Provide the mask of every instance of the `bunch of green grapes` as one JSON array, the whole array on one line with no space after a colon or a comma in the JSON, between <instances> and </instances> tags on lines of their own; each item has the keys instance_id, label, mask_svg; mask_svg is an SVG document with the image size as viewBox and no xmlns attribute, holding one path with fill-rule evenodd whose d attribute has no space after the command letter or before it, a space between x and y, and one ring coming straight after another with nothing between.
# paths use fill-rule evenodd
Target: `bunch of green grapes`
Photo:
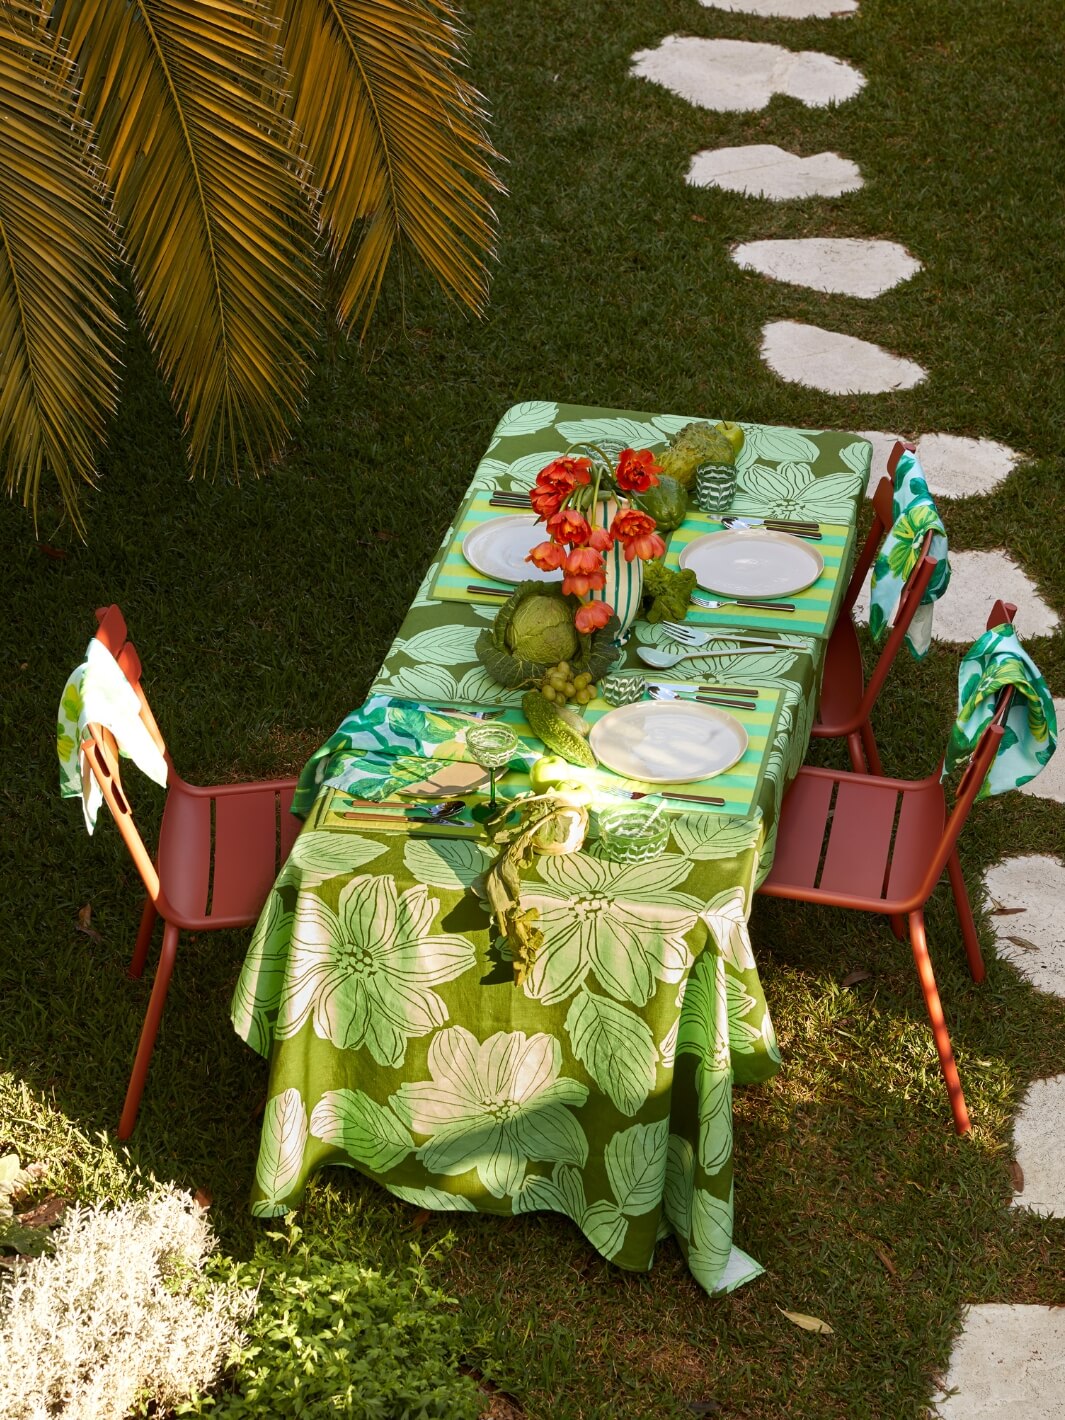
<instances>
[{"instance_id":1,"label":"bunch of green grapes","mask_svg":"<svg viewBox=\"0 0 1065 1420\"><path fill-rule=\"evenodd\" d=\"M595 698L598 692L590 674L583 672L574 674L573 669L567 661L562 661L547 670L540 688L545 699L558 705L564 705L572 699L581 705L585 705Z\"/></svg>"}]
</instances>

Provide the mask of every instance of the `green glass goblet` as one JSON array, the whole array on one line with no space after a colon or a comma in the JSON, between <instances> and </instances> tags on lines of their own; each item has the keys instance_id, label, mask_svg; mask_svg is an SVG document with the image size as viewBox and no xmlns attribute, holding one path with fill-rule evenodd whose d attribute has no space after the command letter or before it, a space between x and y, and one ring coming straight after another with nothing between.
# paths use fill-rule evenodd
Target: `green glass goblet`
<instances>
[{"instance_id":1,"label":"green glass goblet","mask_svg":"<svg viewBox=\"0 0 1065 1420\"><path fill-rule=\"evenodd\" d=\"M489 772L490 799L487 808L488 812L494 812L496 808L495 778L497 770L506 767L518 746L518 738L508 725L492 723L473 726L466 732L466 744L475 762Z\"/></svg>"}]
</instances>

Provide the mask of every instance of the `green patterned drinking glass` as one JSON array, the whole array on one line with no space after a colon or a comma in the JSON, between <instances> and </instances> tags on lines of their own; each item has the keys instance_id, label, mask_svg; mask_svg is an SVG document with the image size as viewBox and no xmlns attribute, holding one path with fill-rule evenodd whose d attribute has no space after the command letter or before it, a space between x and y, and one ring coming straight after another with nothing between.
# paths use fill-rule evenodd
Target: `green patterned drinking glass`
<instances>
[{"instance_id":1,"label":"green patterned drinking glass","mask_svg":"<svg viewBox=\"0 0 1065 1420\"><path fill-rule=\"evenodd\" d=\"M621 805L600 809L598 816L599 839L603 856L617 863L634 863L648 861L658 857L664 850L669 837L670 823L663 805L635 804L630 801Z\"/></svg>"},{"instance_id":2,"label":"green patterned drinking glass","mask_svg":"<svg viewBox=\"0 0 1065 1420\"><path fill-rule=\"evenodd\" d=\"M494 810L496 806L495 783L496 771L507 765L518 746L517 736L509 726L501 724L480 724L469 728L466 734L466 745L476 763L489 772L490 788L489 810Z\"/></svg>"}]
</instances>

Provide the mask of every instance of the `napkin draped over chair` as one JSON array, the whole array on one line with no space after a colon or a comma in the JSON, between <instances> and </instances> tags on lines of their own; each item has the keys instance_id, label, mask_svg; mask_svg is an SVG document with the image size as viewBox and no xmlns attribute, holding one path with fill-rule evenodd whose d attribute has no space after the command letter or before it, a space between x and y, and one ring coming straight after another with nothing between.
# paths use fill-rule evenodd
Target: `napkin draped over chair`
<instances>
[{"instance_id":1,"label":"napkin draped over chair","mask_svg":"<svg viewBox=\"0 0 1065 1420\"><path fill-rule=\"evenodd\" d=\"M942 778L968 760L996 709L1000 694L1009 685L1016 691L1005 719L1005 733L977 797L984 798L1019 787L1038 775L1055 752L1057 737L1056 711L1043 675L1022 646L1012 626L1006 623L987 630L966 653L959 670L958 716L952 730L945 755Z\"/></svg>"},{"instance_id":2,"label":"napkin draped over chair","mask_svg":"<svg viewBox=\"0 0 1065 1420\"><path fill-rule=\"evenodd\" d=\"M870 628L874 641L879 641L894 621L907 580L919 558L928 534L932 533L930 556L936 560L937 566L904 638L914 657L921 659L930 647L934 603L946 590L950 579L946 531L926 483L922 468L915 452L906 449L899 458L895 470L895 488L893 502L894 521L875 560L872 574Z\"/></svg>"},{"instance_id":3,"label":"napkin draped over chair","mask_svg":"<svg viewBox=\"0 0 1065 1420\"><path fill-rule=\"evenodd\" d=\"M168 774L166 759L141 718L139 699L113 655L100 641L94 638L89 644L85 660L68 678L61 699L58 715L57 738L61 795L65 798L80 798L87 831L92 835L103 796L95 778L83 761L82 747L88 724L99 724L111 732L123 757L130 758L148 777L161 786L166 786Z\"/></svg>"},{"instance_id":4,"label":"napkin draped over chair","mask_svg":"<svg viewBox=\"0 0 1065 1420\"><path fill-rule=\"evenodd\" d=\"M465 734L476 719L381 695L372 695L360 708L350 713L323 745L316 750L302 770L292 804L292 813L305 818L322 788L328 786L368 801L382 801L405 787L423 780L431 770L425 760L473 760L465 745ZM510 767L527 769L537 755L531 751L517 751Z\"/></svg>"}]
</instances>

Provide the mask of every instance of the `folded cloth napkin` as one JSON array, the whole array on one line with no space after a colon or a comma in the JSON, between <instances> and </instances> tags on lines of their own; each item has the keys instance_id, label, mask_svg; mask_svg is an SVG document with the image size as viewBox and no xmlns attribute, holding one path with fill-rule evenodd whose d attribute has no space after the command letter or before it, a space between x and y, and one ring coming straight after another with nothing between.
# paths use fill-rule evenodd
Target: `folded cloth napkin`
<instances>
[{"instance_id":1,"label":"folded cloth napkin","mask_svg":"<svg viewBox=\"0 0 1065 1420\"><path fill-rule=\"evenodd\" d=\"M465 735L475 720L382 695L373 695L360 708L350 713L303 767L293 799L292 813L305 818L323 786L338 788L359 798L377 802L424 778L432 771L426 760L471 760L475 758L465 746ZM508 767L527 769L536 758L536 753L520 747Z\"/></svg>"},{"instance_id":2,"label":"folded cloth napkin","mask_svg":"<svg viewBox=\"0 0 1065 1420\"><path fill-rule=\"evenodd\" d=\"M94 638L89 644L86 659L70 676L64 688L58 713L57 748L60 770L60 791L64 798L80 798L87 831L92 834L103 795L80 749L89 723L99 723L111 731L123 756L131 759L153 781L162 786L167 782L167 762L141 719L139 700L115 659L103 644Z\"/></svg>"},{"instance_id":3,"label":"folded cloth napkin","mask_svg":"<svg viewBox=\"0 0 1065 1420\"><path fill-rule=\"evenodd\" d=\"M944 759L943 778L970 757L994 713L1000 692L1010 684L1017 689L1006 717L999 748L977 797L983 798L1022 786L1040 773L1055 752L1057 737L1056 713L1050 692L1040 672L1019 641L1013 627L1006 622L984 633L965 655L959 671L959 709Z\"/></svg>"},{"instance_id":4,"label":"folded cloth napkin","mask_svg":"<svg viewBox=\"0 0 1065 1420\"><path fill-rule=\"evenodd\" d=\"M893 503L894 522L874 562L871 593L870 631L877 642L894 623L905 585L918 560L926 535L933 532L930 554L938 563L904 638L914 657L920 659L927 653L931 639L933 604L946 590L950 579L946 531L926 483L922 469L915 453L906 450L901 456L896 467Z\"/></svg>"}]
</instances>

